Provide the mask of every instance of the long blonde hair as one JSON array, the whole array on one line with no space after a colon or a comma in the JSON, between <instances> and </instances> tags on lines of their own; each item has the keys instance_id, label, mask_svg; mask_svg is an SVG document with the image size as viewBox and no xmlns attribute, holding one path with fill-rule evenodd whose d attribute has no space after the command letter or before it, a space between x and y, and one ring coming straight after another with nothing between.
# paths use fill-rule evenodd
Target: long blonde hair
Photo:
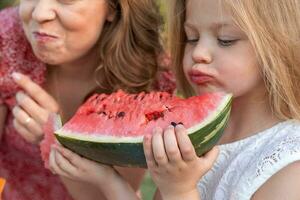
<instances>
[{"instance_id":1,"label":"long blonde hair","mask_svg":"<svg viewBox=\"0 0 300 200\"><path fill-rule=\"evenodd\" d=\"M300 120L300 11L300 0L276 0L272 1L264 0L220 0L227 8L231 10L234 19L236 23L247 35L255 51L263 73L266 87L268 89L271 107L276 115L282 119L288 119L292 118ZM182 62L185 36L183 30L183 26L185 15L185 0L172 1L170 8L170 15L173 15L173 20L169 18L170 47L179 87L182 91L184 95L188 96L192 95L192 91L183 74L182 67ZM170 41L176 41L174 44Z\"/></svg>"},{"instance_id":2,"label":"long blonde hair","mask_svg":"<svg viewBox=\"0 0 300 200\"><path fill-rule=\"evenodd\" d=\"M137 92L150 90L151 85L158 69L157 61L157 57L161 50L159 31L159 27L161 20L159 13L154 0L107 0L110 7L114 10L116 14L113 21L105 24L103 31L99 40L99 46L98 46L100 58L99 62L99 66L96 71L96 79L100 88L100 91L112 92L120 88L129 92Z\"/></svg>"}]
</instances>

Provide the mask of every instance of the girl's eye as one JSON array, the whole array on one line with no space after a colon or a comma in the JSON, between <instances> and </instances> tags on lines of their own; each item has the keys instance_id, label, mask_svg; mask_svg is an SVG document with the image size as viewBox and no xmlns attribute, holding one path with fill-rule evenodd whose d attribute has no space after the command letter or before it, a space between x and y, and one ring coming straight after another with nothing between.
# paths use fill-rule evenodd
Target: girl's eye
<instances>
[{"instance_id":1,"label":"girl's eye","mask_svg":"<svg viewBox=\"0 0 300 200\"><path fill-rule=\"evenodd\" d=\"M197 43L199 39L197 38L193 39L186 39L186 43L192 44Z\"/></svg>"},{"instance_id":2,"label":"girl's eye","mask_svg":"<svg viewBox=\"0 0 300 200\"><path fill-rule=\"evenodd\" d=\"M64 4L70 4L76 1L74 0L60 0L58 1Z\"/></svg>"},{"instance_id":3,"label":"girl's eye","mask_svg":"<svg viewBox=\"0 0 300 200\"><path fill-rule=\"evenodd\" d=\"M218 39L218 44L223 47L226 47L230 46L234 44L238 41L238 39L230 40L226 40Z\"/></svg>"}]
</instances>

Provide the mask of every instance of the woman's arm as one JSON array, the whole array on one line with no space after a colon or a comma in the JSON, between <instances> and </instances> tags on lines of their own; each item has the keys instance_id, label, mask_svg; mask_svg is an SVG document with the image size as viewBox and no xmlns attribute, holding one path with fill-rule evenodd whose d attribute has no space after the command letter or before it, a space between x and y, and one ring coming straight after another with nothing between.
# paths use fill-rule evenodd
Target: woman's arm
<instances>
[{"instance_id":1,"label":"woman's arm","mask_svg":"<svg viewBox=\"0 0 300 200\"><path fill-rule=\"evenodd\" d=\"M7 107L3 105L0 105L0 142L4 131L2 130L4 130L5 122L7 114Z\"/></svg>"}]
</instances>

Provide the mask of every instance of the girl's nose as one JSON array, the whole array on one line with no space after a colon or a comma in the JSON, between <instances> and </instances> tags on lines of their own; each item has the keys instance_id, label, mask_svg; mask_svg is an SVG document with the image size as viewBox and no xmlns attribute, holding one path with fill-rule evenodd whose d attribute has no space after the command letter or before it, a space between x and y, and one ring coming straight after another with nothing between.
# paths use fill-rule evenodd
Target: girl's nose
<instances>
[{"instance_id":1,"label":"girl's nose","mask_svg":"<svg viewBox=\"0 0 300 200\"><path fill-rule=\"evenodd\" d=\"M209 44L204 44L200 42L199 42L195 48L192 54L192 58L195 63L199 63L208 64L212 62L212 55L211 51L209 47Z\"/></svg>"},{"instance_id":2,"label":"girl's nose","mask_svg":"<svg viewBox=\"0 0 300 200\"><path fill-rule=\"evenodd\" d=\"M54 6L54 2L53 2L49 0L38 0L36 4L32 13L32 18L38 22L40 23L53 20L54 18L55 20L56 15Z\"/></svg>"}]
</instances>

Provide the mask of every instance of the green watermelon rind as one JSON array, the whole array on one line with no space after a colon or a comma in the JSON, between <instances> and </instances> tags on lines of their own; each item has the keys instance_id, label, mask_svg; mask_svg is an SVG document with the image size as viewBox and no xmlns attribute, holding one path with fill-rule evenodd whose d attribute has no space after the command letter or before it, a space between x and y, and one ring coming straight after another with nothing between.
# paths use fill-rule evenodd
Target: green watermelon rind
<instances>
[{"instance_id":1,"label":"green watermelon rind","mask_svg":"<svg viewBox=\"0 0 300 200\"><path fill-rule=\"evenodd\" d=\"M131 167L146 167L146 162L144 154L142 139L144 138L130 140L130 138L115 140L115 137L111 140L93 141L89 138L83 137L79 137L76 135L64 134L64 132L59 132L63 129L60 129L55 132L56 139L64 146L82 156L87 158L104 164ZM226 95L214 113L211 114L206 120L199 124L190 128L187 130L190 138L194 146L198 156L202 155L214 146L218 142L227 123L229 116L231 107L232 95Z\"/></svg>"}]
</instances>

